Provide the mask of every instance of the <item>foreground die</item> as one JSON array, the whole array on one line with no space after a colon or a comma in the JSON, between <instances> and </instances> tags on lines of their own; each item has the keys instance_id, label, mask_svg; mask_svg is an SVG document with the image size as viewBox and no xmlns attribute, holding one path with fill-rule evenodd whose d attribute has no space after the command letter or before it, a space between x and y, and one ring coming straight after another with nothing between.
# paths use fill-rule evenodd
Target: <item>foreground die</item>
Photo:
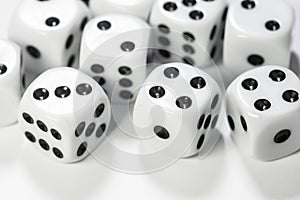
<instances>
[{"instance_id":1,"label":"foreground die","mask_svg":"<svg viewBox=\"0 0 300 200\"><path fill-rule=\"evenodd\" d=\"M127 14L139 17L144 20L146 21L148 18L154 0L125 0L127 1L119 0L90 0L89 3L90 8L95 16L101 15L103 14L114 13Z\"/></svg>"},{"instance_id":2,"label":"foreground die","mask_svg":"<svg viewBox=\"0 0 300 200\"><path fill-rule=\"evenodd\" d=\"M111 113L109 100L102 88L92 79L88 75L71 68L63 67L61 68L54 68L45 72L41 75L29 86L24 95L21 102L19 114L19 122L26 137L32 143L41 151L46 155L59 161L66 163L78 161L88 156L103 139L110 121Z\"/></svg>"},{"instance_id":3,"label":"foreground die","mask_svg":"<svg viewBox=\"0 0 300 200\"><path fill-rule=\"evenodd\" d=\"M122 102L135 99L135 93L146 78L146 73L148 49L150 34L150 27L142 20L133 16L118 14L109 14L97 17L90 21L85 28L82 41L80 60L80 69L88 74L96 80L108 93L112 102Z\"/></svg>"},{"instance_id":4,"label":"foreground die","mask_svg":"<svg viewBox=\"0 0 300 200\"><path fill-rule=\"evenodd\" d=\"M189 157L194 155L201 151L210 139L212 130L215 129L218 119L222 96L221 91L218 85L209 75L202 71L189 65L181 63L170 63L158 67L150 74L139 92L134 109L133 116L133 120L137 134L140 138L152 140L151 146L145 147L152 151L167 147L167 152L179 152L181 157Z\"/></svg>"},{"instance_id":5,"label":"foreground die","mask_svg":"<svg viewBox=\"0 0 300 200\"><path fill-rule=\"evenodd\" d=\"M291 50L290 52L291 38L294 19L293 10L286 1L281 0L277 0L275 4L273 0L237 0L229 8L225 31L224 50L224 65L233 72L238 74L254 68L258 66L269 65L278 65L286 67L289 66Z\"/></svg>"},{"instance_id":6,"label":"foreground die","mask_svg":"<svg viewBox=\"0 0 300 200\"><path fill-rule=\"evenodd\" d=\"M158 56L169 61L180 61L200 67L204 67L209 65L211 61L211 58L214 58L217 52L219 36L222 30L222 20L226 13L226 3L222 0L215 1L191 0L157 0L154 4L150 17L150 24L155 27L158 27L155 38L155 46L158 50L157 52Z\"/></svg>"},{"instance_id":7,"label":"foreground die","mask_svg":"<svg viewBox=\"0 0 300 200\"><path fill-rule=\"evenodd\" d=\"M226 93L226 99L228 119L231 128L233 132L233 137L240 148L253 157L259 160L266 161L270 161L284 157L296 151L300 148L299 121L300 115L299 111L300 107L299 94L300 86L300 82L298 78L293 72L286 68L277 66L265 66L247 72L239 76L229 87Z\"/></svg>"},{"instance_id":8,"label":"foreground die","mask_svg":"<svg viewBox=\"0 0 300 200\"><path fill-rule=\"evenodd\" d=\"M22 60L21 49L14 43L10 41L4 40L0 40L0 91L1 95L0 102L0 126L4 126L9 125L17 121L17 114L23 88L25 84L25 78L23 69L22 64Z\"/></svg>"},{"instance_id":9,"label":"foreground die","mask_svg":"<svg viewBox=\"0 0 300 200\"><path fill-rule=\"evenodd\" d=\"M81 37L83 29L88 20L89 13L87 8L82 1L66 0L52 1L26 0L22 0L14 13L9 30L9 38L21 46L24 53L24 60L26 68L32 73L37 75L54 66L76 66L76 62L78 63L78 57Z\"/></svg>"}]
</instances>

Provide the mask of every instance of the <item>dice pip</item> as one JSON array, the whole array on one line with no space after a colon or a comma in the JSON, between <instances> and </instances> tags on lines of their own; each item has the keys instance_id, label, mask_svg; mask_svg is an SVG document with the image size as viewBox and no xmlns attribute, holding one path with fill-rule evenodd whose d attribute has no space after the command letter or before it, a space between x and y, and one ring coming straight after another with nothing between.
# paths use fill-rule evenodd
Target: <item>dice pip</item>
<instances>
[{"instance_id":1,"label":"dice pip","mask_svg":"<svg viewBox=\"0 0 300 200\"><path fill-rule=\"evenodd\" d=\"M216 127L218 120L222 96L221 90L216 81L203 71L190 65L182 63L168 63L157 67L149 76L140 90L134 107L133 116L133 120L137 136L144 139L149 139L149 146L142 148L147 148L153 151L163 148L167 148L166 152L171 153L177 152L176 154L182 157L189 157L201 152L204 146L217 143L215 141L211 143L211 139L218 139L218 137L213 137L212 132Z\"/></svg>"},{"instance_id":2,"label":"dice pip","mask_svg":"<svg viewBox=\"0 0 300 200\"><path fill-rule=\"evenodd\" d=\"M0 102L0 126L6 126L11 124L17 121L18 108L21 98L21 94L25 85L25 81L24 68L22 65L22 56L20 47L14 43L10 41L6 40L0 40L0 91L1 95Z\"/></svg>"},{"instance_id":3,"label":"dice pip","mask_svg":"<svg viewBox=\"0 0 300 200\"><path fill-rule=\"evenodd\" d=\"M82 1L66 0L54 1L28 0L21 1L16 10L11 21L8 34L9 38L21 46L24 56L24 61L26 69L35 75L38 75L46 70L56 66L66 66L75 67L77 65L79 59L78 57L81 37L83 29L89 18L89 11Z\"/></svg>"},{"instance_id":4,"label":"dice pip","mask_svg":"<svg viewBox=\"0 0 300 200\"><path fill-rule=\"evenodd\" d=\"M226 14L226 2L222 0L215 1L201 0L158 0L154 4L150 16L150 24L155 27L157 27L155 39L154 39L156 51L156 55L168 62L173 61L179 61L199 67L205 67L211 65L211 58L214 58L217 52L219 36L222 30L222 19L224 14Z\"/></svg>"},{"instance_id":5,"label":"dice pip","mask_svg":"<svg viewBox=\"0 0 300 200\"><path fill-rule=\"evenodd\" d=\"M275 2L271 0L239 0L233 2L230 7L228 13L225 32L224 47L224 64L226 68L237 74L238 74L257 67L267 65L278 65L288 67L290 62L290 49L292 34L294 18L293 10L286 1L279 0Z\"/></svg>"},{"instance_id":6,"label":"dice pip","mask_svg":"<svg viewBox=\"0 0 300 200\"><path fill-rule=\"evenodd\" d=\"M299 95L300 87L300 82L298 78L293 72L286 68L277 66L264 66L247 72L239 76L229 87L226 93L226 100L229 125L232 131L232 135L237 144L244 152L257 159L263 161L269 161L281 158L293 153L300 148L300 136L298 133L299 126L298 126L300 115L299 111L300 107Z\"/></svg>"},{"instance_id":7,"label":"dice pip","mask_svg":"<svg viewBox=\"0 0 300 200\"><path fill-rule=\"evenodd\" d=\"M27 89L21 101L19 115L19 123L25 136L30 143L34 143L35 147L49 157L61 162L66 163L75 162L81 160L89 155L103 139L106 133L111 118L110 104L107 96L101 87L94 80L84 73L72 68L60 67L48 70L39 76Z\"/></svg>"},{"instance_id":8,"label":"dice pip","mask_svg":"<svg viewBox=\"0 0 300 200\"><path fill-rule=\"evenodd\" d=\"M88 23L83 34L80 59L80 69L88 74L92 77L107 91L112 102L120 103L134 100L138 89L145 79L147 71L146 68L149 41L151 31L147 23L139 18L133 16L120 14L107 14L95 18Z\"/></svg>"}]
</instances>

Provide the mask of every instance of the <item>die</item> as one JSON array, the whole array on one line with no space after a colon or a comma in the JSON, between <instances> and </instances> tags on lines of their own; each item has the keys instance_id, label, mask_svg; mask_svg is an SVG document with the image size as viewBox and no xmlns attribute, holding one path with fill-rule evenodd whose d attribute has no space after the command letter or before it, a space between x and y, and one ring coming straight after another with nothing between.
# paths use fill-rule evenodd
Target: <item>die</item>
<instances>
[{"instance_id":1,"label":"die","mask_svg":"<svg viewBox=\"0 0 300 200\"><path fill-rule=\"evenodd\" d=\"M180 157L190 157L202 151L206 145L211 144L215 145L219 137L215 137L215 133L211 133L216 127L218 121L222 95L221 90L216 81L203 71L190 65L182 63L169 63L160 66L153 70L141 88L136 101L133 112L133 123L138 137L144 140L149 140L147 148L151 151L159 150L163 149L166 154L176 155ZM211 139L215 140L213 143Z\"/></svg>"},{"instance_id":2,"label":"die","mask_svg":"<svg viewBox=\"0 0 300 200\"><path fill-rule=\"evenodd\" d=\"M297 76L291 71L285 67L273 66L264 66L249 71L239 76L229 87L226 93L226 100L228 119L229 124L232 131L232 135L237 145L244 152L254 158L263 161L272 161L286 156L298 150L300 147L299 143L300 139L298 132L298 124L300 104L299 98L300 82Z\"/></svg>"},{"instance_id":3,"label":"die","mask_svg":"<svg viewBox=\"0 0 300 200\"><path fill-rule=\"evenodd\" d=\"M36 76L49 69L55 66L78 66L78 57L82 32L83 29L89 18L89 11L82 1L67 0L53 1L31 0L23 0L20 3L15 12L10 24L8 36L12 40L21 46L24 56L25 69ZM68 12L65 11L67 7Z\"/></svg>"},{"instance_id":4,"label":"die","mask_svg":"<svg viewBox=\"0 0 300 200\"><path fill-rule=\"evenodd\" d=\"M112 102L120 103L134 100L139 87L145 80L147 72L147 59L150 36L151 30L148 24L139 18L132 16L120 14L107 14L95 18L88 23L83 34L80 59L80 69L95 79L107 92ZM126 20L126 23L121 22Z\"/></svg>"},{"instance_id":5,"label":"die","mask_svg":"<svg viewBox=\"0 0 300 200\"><path fill-rule=\"evenodd\" d=\"M102 1L96 0L90 0L89 4L92 12L95 16L111 13L115 13L133 15L141 18L142 19L146 21L147 20L151 10L152 6L154 0L142 0L144 1L138 0L128 0L124 1L114 0L100 0Z\"/></svg>"},{"instance_id":6,"label":"die","mask_svg":"<svg viewBox=\"0 0 300 200\"><path fill-rule=\"evenodd\" d=\"M155 30L154 46L157 50L155 55L167 62L175 61L182 62L200 67L206 67L211 65L211 58L215 58L217 50L219 38L222 28L222 19L226 12L226 2L222 0L215 1L201 0L156 0L150 15L150 24L158 29Z\"/></svg>"},{"instance_id":7,"label":"die","mask_svg":"<svg viewBox=\"0 0 300 200\"><path fill-rule=\"evenodd\" d=\"M0 102L0 111L1 109L0 118L0 127L10 125L17 121L18 107L21 99L21 95L24 88L25 82L24 67L22 67L22 56L20 47L11 41L5 40L0 40L0 91L1 95Z\"/></svg>"},{"instance_id":8,"label":"die","mask_svg":"<svg viewBox=\"0 0 300 200\"><path fill-rule=\"evenodd\" d=\"M27 89L21 101L18 118L20 126L26 137L29 142L34 144L35 147L45 155L59 162L66 163L76 162L88 156L97 146L103 140L110 122L111 115L110 104L107 96L101 87L91 78L87 75L75 69L66 67L57 67L49 70L40 75Z\"/></svg>"},{"instance_id":9,"label":"die","mask_svg":"<svg viewBox=\"0 0 300 200\"><path fill-rule=\"evenodd\" d=\"M226 25L224 44L224 64L227 69L237 74L239 74L256 67L267 65L278 65L288 67L290 62L290 50L294 17L293 9L288 4L286 1L279 0L274 3L274 1L268 0L239 0L232 3L229 9Z\"/></svg>"}]
</instances>

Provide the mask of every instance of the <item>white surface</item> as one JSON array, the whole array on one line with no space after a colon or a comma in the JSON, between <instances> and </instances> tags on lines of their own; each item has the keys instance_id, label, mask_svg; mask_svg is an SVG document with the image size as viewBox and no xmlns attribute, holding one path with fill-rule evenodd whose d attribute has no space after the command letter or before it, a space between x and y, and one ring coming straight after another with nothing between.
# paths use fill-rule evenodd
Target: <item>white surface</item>
<instances>
[{"instance_id":1,"label":"white surface","mask_svg":"<svg viewBox=\"0 0 300 200\"><path fill-rule=\"evenodd\" d=\"M154 173L143 175L132 175L118 172L106 167L91 157L80 163L69 165L55 163L45 157L25 142L23 135L16 126L0 129L0 191L1 199L109 199L164 199L206 199L210 200L217 199L243 200L264 199L300 199L300 153L278 161L267 163L257 162L240 154L230 139L229 135L224 133L224 137L219 143L214 151L204 161L196 158L180 160L163 170ZM0 0L1 25L0 36L5 38L8 20L17 0ZM300 16L297 16L298 20L294 41L296 54L300 54L300 42L298 37L300 30ZM289 0L296 9L300 10L300 0Z\"/></svg>"}]
</instances>

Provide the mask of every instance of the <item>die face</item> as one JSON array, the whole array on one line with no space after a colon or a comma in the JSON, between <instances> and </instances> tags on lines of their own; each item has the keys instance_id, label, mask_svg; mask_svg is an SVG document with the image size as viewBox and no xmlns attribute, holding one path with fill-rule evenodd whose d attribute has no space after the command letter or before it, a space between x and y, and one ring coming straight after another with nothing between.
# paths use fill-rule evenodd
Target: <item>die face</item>
<instances>
[{"instance_id":1,"label":"die face","mask_svg":"<svg viewBox=\"0 0 300 200\"><path fill-rule=\"evenodd\" d=\"M94 80L83 73L71 68L55 68L45 72L34 81L29 87L25 93L20 105L19 121L26 136L29 141L36 143L37 148L49 156L61 162L65 163L78 161L86 157L102 140L109 125L111 112L109 102L107 96ZM28 131L30 136L26 135Z\"/></svg>"},{"instance_id":2,"label":"die face","mask_svg":"<svg viewBox=\"0 0 300 200\"><path fill-rule=\"evenodd\" d=\"M112 102L120 103L135 100L136 92L145 79L146 77L146 66L150 33L150 27L143 21L136 17L126 15L114 14L109 14L98 17L89 22L84 32L81 50L80 69L87 73L97 81L107 92L110 97ZM122 20L126 20L127 24L120 23Z\"/></svg>"},{"instance_id":3,"label":"die face","mask_svg":"<svg viewBox=\"0 0 300 200\"><path fill-rule=\"evenodd\" d=\"M227 19L224 46L224 66L240 73L254 68L254 67L266 65L273 65L288 66L290 61L290 51L291 37L294 19L293 9L284 1L279 1L275 4L271 1L249 1L241 0L233 3L229 10Z\"/></svg>"},{"instance_id":4,"label":"die face","mask_svg":"<svg viewBox=\"0 0 300 200\"><path fill-rule=\"evenodd\" d=\"M0 105L1 112L0 117L0 126L5 126L13 123L17 121L17 111L18 107L21 97L21 78L22 74L21 51L19 47L14 43L10 41L6 40L0 40L0 90L1 94Z\"/></svg>"},{"instance_id":5,"label":"die face","mask_svg":"<svg viewBox=\"0 0 300 200\"><path fill-rule=\"evenodd\" d=\"M220 90L215 81L205 73L188 65L180 63L169 63L161 66L155 69L149 76L141 89L137 98L133 114L133 119L137 133L140 137L152 140L150 149L155 150L163 148L178 148L176 152L181 151L183 157L188 157L194 155L200 151L202 146L206 143L204 135L210 131L212 118L214 119L218 112L218 108L219 102L218 98L221 95Z\"/></svg>"},{"instance_id":6,"label":"die face","mask_svg":"<svg viewBox=\"0 0 300 200\"><path fill-rule=\"evenodd\" d=\"M218 36L221 31L222 14L226 7L226 3L223 1L183 1L175 0L177 1L158 0L154 5L151 13L150 20L151 25L159 28L156 32L155 44L158 49L163 49L158 51L158 54L162 57L171 60L182 61L191 65L204 66L210 64L210 56L214 57L217 48ZM181 25L185 23L185 27Z\"/></svg>"},{"instance_id":7,"label":"die face","mask_svg":"<svg viewBox=\"0 0 300 200\"><path fill-rule=\"evenodd\" d=\"M136 16L146 21L149 15L154 0L143 0L145 1L135 0L122 1L114 0L104 0L100 1L96 0L90 0L89 4L92 11L95 16L101 15L109 13L117 13L128 14Z\"/></svg>"},{"instance_id":8,"label":"die face","mask_svg":"<svg viewBox=\"0 0 300 200\"><path fill-rule=\"evenodd\" d=\"M297 134L293 134L297 128L297 124L296 119L300 116L297 112L300 106L299 97L300 82L297 76L292 72L286 68L277 66L267 66L252 70L243 74L234 81L229 87L226 95L227 103L228 117L231 128L234 132L234 137L237 142L247 153L260 160L268 161L281 158L290 154L299 149L295 142L300 140ZM277 88L272 90L269 88Z\"/></svg>"},{"instance_id":9,"label":"die face","mask_svg":"<svg viewBox=\"0 0 300 200\"><path fill-rule=\"evenodd\" d=\"M24 55L25 64L28 70L36 74L39 74L54 66L60 66L64 65L71 66L75 66L77 60L78 62L79 44L83 28L89 18L89 14L87 9L83 2L66 0L60 1L39 1L27 0L21 2L15 12L15 16L12 20L9 30L9 38L17 42L22 48ZM69 12L64 12L67 6ZM44 40L46 36L48 40Z\"/></svg>"}]
</instances>

